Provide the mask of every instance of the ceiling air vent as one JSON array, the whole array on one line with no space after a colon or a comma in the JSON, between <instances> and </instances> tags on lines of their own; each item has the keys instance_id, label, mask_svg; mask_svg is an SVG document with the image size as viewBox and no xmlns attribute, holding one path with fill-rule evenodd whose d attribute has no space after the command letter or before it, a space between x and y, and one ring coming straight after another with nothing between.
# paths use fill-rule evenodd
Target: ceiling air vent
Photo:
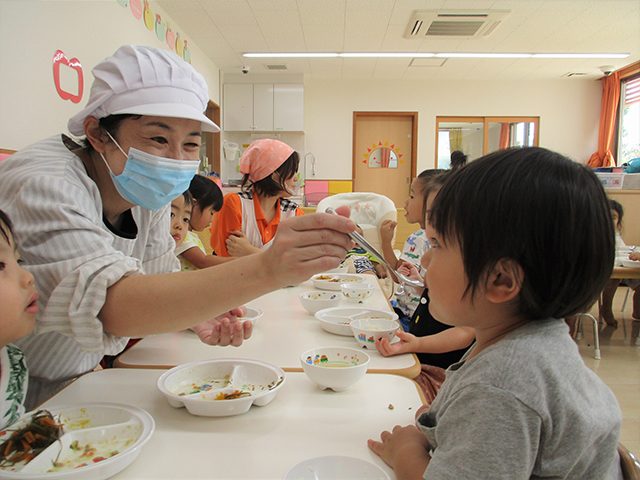
<instances>
[{"instance_id":1,"label":"ceiling air vent","mask_svg":"<svg viewBox=\"0 0 640 480\"><path fill-rule=\"evenodd\" d=\"M420 39L438 37L463 37L468 38L489 36L511 11L507 10L415 10L405 32L404 37L410 39Z\"/></svg>"},{"instance_id":2,"label":"ceiling air vent","mask_svg":"<svg viewBox=\"0 0 640 480\"><path fill-rule=\"evenodd\" d=\"M585 72L568 72L562 75L561 74L561 78L565 78L577 76L584 76L589 75Z\"/></svg>"},{"instance_id":3,"label":"ceiling air vent","mask_svg":"<svg viewBox=\"0 0 640 480\"><path fill-rule=\"evenodd\" d=\"M288 70L288 66L285 64L265 64L265 67L269 70Z\"/></svg>"}]
</instances>

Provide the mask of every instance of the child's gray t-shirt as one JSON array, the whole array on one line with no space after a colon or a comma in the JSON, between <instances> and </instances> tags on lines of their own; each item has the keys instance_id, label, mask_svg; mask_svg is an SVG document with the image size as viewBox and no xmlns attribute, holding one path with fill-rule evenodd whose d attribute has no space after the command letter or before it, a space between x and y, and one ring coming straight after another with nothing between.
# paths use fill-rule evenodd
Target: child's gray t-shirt
<instances>
[{"instance_id":1,"label":"child's gray t-shirt","mask_svg":"<svg viewBox=\"0 0 640 480\"><path fill-rule=\"evenodd\" d=\"M430 409L419 418L419 425L433 448L431 461L424 475L424 479L524 479L529 478L588 479L601 480L622 478L617 450L622 418L617 400L611 391L583 362L564 322L556 319L531 322L515 330L464 364L465 357L447 370L447 378Z\"/></svg>"}]
</instances>

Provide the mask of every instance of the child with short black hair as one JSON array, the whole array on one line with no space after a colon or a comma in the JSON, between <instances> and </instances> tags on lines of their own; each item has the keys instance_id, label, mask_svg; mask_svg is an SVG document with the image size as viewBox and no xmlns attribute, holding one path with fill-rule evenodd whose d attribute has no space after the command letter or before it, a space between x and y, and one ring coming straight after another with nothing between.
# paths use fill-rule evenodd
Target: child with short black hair
<instances>
[{"instance_id":1,"label":"child with short black hair","mask_svg":"<svg viewBox=\"0 0 640 480\"><path fill-rule=\"evenodd\" d=\"M0 210L0 430L18 419L25 412L24 405L28 384L28 373L24 353L11 343L33 331L35 323L35 316L39 309L37 302L39 297L35 288L33 275L21 267L11 222L4 212Z\"/></svg>"},{"instance_id":2,"label":"child with short black hair","mask_svg":"<svg viewBox=\"0 0 640 480\"><path fill-rule=\"evenodd\" d=\"M458 170L440 190L428 220L427 231L432 247L426 255L429 262L426 275L433 316L450 325L473 327L477 341L461 361L448 368L446 380L430 409L418 417L417 424L382 432L381 442L369 440L369 447L394 469L398 478L496 478L621 479L620 460L617 452L622 416L614 395L584 363L561 318L579 313L597 297L609 277L614 263L615 237L607 197L597 177L588 168L549 150L534 147L499 150Z\"/></svg>"},{"instance_id":3,"label":"child with short black hair","mask_svg":"<svg viewBox=\"0 0 640 480\"><path fill-rule=\"evenodd\" d=\"M216 255L207 255L203 244L196 232L208 229L213 219L214 214L223 207L223 194L214 180L201 175L195 175L190 184L188 192L192 198L190 219L186 236L182 242L176 246L175 253L181 263L182 270L196 270L220 264L234 259L236 257L220 257Z\"/></svg>"}]
</instances>

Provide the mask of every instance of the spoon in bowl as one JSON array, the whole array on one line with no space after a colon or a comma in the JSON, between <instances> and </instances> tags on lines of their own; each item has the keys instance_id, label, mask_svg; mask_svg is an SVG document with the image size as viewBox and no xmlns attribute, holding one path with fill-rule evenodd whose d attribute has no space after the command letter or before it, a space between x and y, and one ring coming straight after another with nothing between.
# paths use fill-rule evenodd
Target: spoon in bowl
<instances>
[{"instance_id":1,"label":"spoon in bowl","mask_svg":"<svg viewBox=\"0 0 640 480\"><path fill-rule=\"evenodd\" d=\"M401 282L402 284L418 288L424 288L423 282L411 278L396 271L372 245L359 234L355 231L348 234L353 240L361 246L369 253L378 260L386 265L395 275ZM329 207L325 211L331 214L338 215L333 208Z\"/></svg>"}]
</instances>

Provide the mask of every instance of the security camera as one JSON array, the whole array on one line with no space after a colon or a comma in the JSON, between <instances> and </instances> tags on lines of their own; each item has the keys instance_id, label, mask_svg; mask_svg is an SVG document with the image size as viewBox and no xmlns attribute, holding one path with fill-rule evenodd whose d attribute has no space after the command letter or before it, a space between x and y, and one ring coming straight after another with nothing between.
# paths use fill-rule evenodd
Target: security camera
<instances>
[{"instance_id":1,"label":"security camera","mask_svg":"<svg viewBox=\"0 0 640 480\"><path fill-rule=\"evenodd\" d=\"M612 75L611 74L615 68L615 66L611 65L606 65L600 67L601 72L606 76Z\"/></svg>"},{"instance_id":2,"label":"security camera","mask_svg":"<svg viewBox=\"0 0 640 480\"><path fill-rule=\"evenodd\" d=\"M242 73L244 74L248 74L250 71L250 66L243 66L242 69Z\"/></svg>"}]
</instances>

